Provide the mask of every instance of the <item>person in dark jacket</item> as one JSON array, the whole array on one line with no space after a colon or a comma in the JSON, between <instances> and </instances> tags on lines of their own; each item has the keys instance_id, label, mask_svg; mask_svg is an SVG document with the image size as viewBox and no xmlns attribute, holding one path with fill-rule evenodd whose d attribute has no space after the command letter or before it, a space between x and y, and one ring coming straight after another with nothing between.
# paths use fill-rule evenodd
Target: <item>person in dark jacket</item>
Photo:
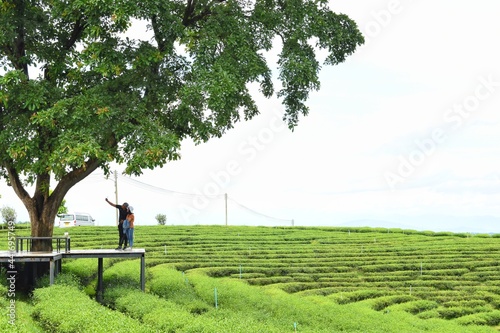
<instances>
[{"instance_id":1,"label":"person in dark jacket","mask_svg":"<svg viewBox=\"0 0 500 333\"><path fill-rule=\"evenodd\" d=\"M123 221L125 220L128 213L128 206L130 206L126 202L121 205L118 205L111 202L106 198L106 202L110 205L118 209L119 211L118 231L119 235L119 244L116 250L121 250L126 248L128 244L128 241L127 236L123 231Z\"/></svg>"}]
</instances>

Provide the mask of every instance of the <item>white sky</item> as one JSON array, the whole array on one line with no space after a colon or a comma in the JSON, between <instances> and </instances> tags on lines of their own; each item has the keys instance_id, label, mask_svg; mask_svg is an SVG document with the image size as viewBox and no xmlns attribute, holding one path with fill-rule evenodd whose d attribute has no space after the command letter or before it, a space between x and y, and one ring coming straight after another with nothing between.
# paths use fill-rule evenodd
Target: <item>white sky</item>
<instances>
[{"instance_id":1,"label":"white sky","mask_svg":"<svg viewBox=\"0 0 500 333\"><path fill-rule=\"evenodd\" d=\"M494 0L463 1L393 0L331 1L333 10L346 14L355 20L368 41L342 65L322 68L321 90L312 94L308 102L310 114L301 120L294 132L290 132L281 121L282 108L279 101L258 99L262 114L249 122L239 124L222 138L195 147L187 141L181 149L182 159L157 170L147 171L135 181L118 176L119 202L126 201L135 207L138 224L156 224L155 216L159 213L167 214L167 224L225 224L224 193L228 193L228 224L290 225L293 218L295 225L372 225L432 230L500 232L500 112L500 47L498 41L500 35L499 2ZM66 197L68 208L73 211L85 211L93 215L99 225L114 225L115 211L103 201L106 196L115 202L114 182L104 179L100 170L73 188ZM26 211L11 189L0 184L0 206L10 206L16 209L20 221L29 220ZM117 166L118 174L124 169Z\"/></svg>"}]
</instances>

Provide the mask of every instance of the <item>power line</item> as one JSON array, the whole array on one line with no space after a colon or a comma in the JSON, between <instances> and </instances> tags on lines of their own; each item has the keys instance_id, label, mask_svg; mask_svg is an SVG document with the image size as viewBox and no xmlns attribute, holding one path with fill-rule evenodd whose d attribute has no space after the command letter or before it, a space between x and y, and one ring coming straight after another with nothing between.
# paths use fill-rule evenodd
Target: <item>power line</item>
<instances>
[{"instance_id":1,"label":"power line","mask_svg":"<svg viewBox=\"0 0 500 333\"><path fill-rule=\"evenodd\" d=\"M165 193L166 193L189 196L193 197L206 196L202 194L197 194L181 192L167 189L156 186L139 181L126 176L119 176L123 179L127 182L128 182L144 189L149 190ZM210 196L211 198L216 197L220 197L223 195L217 195L213 196Z\"/></svg>"},{"instance_id":2,"label":"power line","mask_svg":"<svg viewBox=\"0 0 500 333\"><path fill-rule=\"evenodd\" d=\"M291 222L294 220L288 219L278 218L267 215L256 211L242 204L231 198L229 198L230 200L239 206L255 214L259 215L272 219L282 221Z\"/></svg>"},{"instance_id":3,"label":"power line","mask_svg":"<svg viewBox=\"0 0 500 333\"><path fill-rule=\"evenodd\" d=\"M207 195L192 193L181 192L168 189L146 183L123 175L119 175L119 177L128 183L145 190L163 193L193 197L207 197ZM244 209L254 214L278 221L291 222L293 226L293 219L288 219L278 218L265 214L259 212L240 203L232 198L229 197L225 194L221 194L217 195L210 195L210 198L223 198L231 200L234 203ZM102 173L100 174L91 174L94 176L98 177L102 177L105 175ZM106 177L105 176L106 180L112 180Z\"/></svg>"}]
</instances>

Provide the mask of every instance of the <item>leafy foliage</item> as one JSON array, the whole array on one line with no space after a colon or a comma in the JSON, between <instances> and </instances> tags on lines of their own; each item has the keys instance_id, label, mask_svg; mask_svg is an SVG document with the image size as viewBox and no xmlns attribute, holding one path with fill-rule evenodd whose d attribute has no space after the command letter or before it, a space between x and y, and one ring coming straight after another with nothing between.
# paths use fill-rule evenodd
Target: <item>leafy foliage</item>
<instances>
[{"instance_id":1,"label":"leafy foliage","mask_svg":"<svg viewBox=\"0 0 500 333\"><path fill-rule=\"evenodd\" d=\"M54 285L49 287L36 289L33 294L34 308L33 315L44 329L51 332L63 332L67 333L86 332L112 332L129 330L135 332L155 332L131 318L120 313L116 313L100 305L85 295L77 288L65 285Z\"/></svg>"},{"instance_id":2,"label":"leafy foliage","mask_svg":"<svg viewBox=\"0 0 500 333\"><path fill-rule=\"evenodd\" d=\"M497 237L478 237L474 235L436 234L397 230L358 228L286 228L199 226L140 226L136 229L138 246L146 248L146 292L139 289L139 264L137 260L105 260L105 281L104 306L87 297L82 289L94 288L97 262L89 259L63 260L63 273L57 277L55 286L35 289L33 302L19 301L19 332L38 331L63 332L114 332L123 330L123 320L131 332L140 325L138 332L276 332L294 331L294 323L298 332L365 332L369 333L412 332L493 332L499 323L500 288L498 282ZM72 233L73 248L115 247L114 227L87 227L74 229ZM0 230L0 248L5 248L5 230ZM0 305L6 304L6 288L2 288ZM9 328L4 316L0 321L0 328ZM218 295L218 308L215 307L215 287ZM66 229L56 229L56 234L63 234ZM78 313L87 318L84 324ZM21 236L30 230L20 230Z\"/></svg>"},{"instance_id":3,"label":"leafy foliage","mask_svg":"<svg viewBox=\"0 0 500 333\"><path fill-rule=\"evenodd\" d=\"M0 300L0 305L4 310L4 314L0 319L0 332L19 333L24 333L28 332L33 333L41 333L45 332L40 326L36 320L32 316L33 312L33 308L30 304L20 301L16 301L13 306L9 299L1 297ZM12 313L13 318L9 317ZM11 322L8 320L14 320ZM15 306L12 308L10 307Z\"/></svg>"},{"instance_id":4,"label":"leafy foliage","mask_svg":"<svg viewBox=\"0 0 500 333\"><path fill-rule=\"evenodd\" d=\"M103 275L103 282L106 287L121 286L128 286L136 288L140 288L140 281L139 277L137 273L139 270L140 264L140 260L130 260L128 261L123 261L115 263L114 265L107 269L105 271Z\"/></svg>"},{"instance_id":5,"label":"leafy foliage","mask_svg":"<svg viewBox=\"0 0 500 333\"><path fill-rule=\"evenodd\" d=\"M157 214L155 217L155 218L157 221L159 225L165 225L166 223L167 218L165 214Z\"/></svg>"},{"instance_id":6,"label":"leafy foliage","mask_svg":"<svg viewBox=\"0 0 500 333\"><path fill-rule=\"evenodd\" d=\"M179 158L180 142L187 137L198 143L221 136L238 121L251 119L260 112L248 87L256 84L265 98L276 94L282 98L285 109L284 119L291 129L298 124L299 116L309 113L306 101L310 91L320 88L318 74L321 67L316 54L319 49L327 52L325 65L335 65L345 60L364 40L355 22L345 15L332 12L326 0L266 0L170 1L43 0L34 2L3 1L0 7L0 65L3 69L0 79L0 173L12 186L27 208L37 236L50 236L55 212L69 189L99 167L109 174L111 162L126 164L125 174L141 175L143 169L152 169ZM264 55L278 44L281 50L277 64L281 86L275 93L272 68ZM36 184L36 189L32 198L24 189L25 184ZM59 182L51 195L48 191L53 177Z\"/></svg>"},{"instance_id":7,"label":"leafy foliage","mask_svg":"<svg viewBox=\"0 0 500 333\"><path fill-rule=\"evenodd\" d=\"M4 206L0 211L1 211L3 221L5 225L11 225L16 222L17 216L17 214L14 208L8 206Z\"/></svg>"}]
</instances>

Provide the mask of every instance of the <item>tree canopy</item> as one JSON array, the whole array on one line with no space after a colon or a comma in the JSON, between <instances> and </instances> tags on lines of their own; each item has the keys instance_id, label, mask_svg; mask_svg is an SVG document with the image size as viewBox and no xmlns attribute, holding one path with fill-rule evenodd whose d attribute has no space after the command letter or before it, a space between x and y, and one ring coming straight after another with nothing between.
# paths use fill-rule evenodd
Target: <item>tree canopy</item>
<instances>
[{"instance_id":1,"label":"tree canopy","mask_svg":"<svg viewBox=\"0 0 500 333\"><path fill-rule=\"evenodd\" d=\"M161 0L128 1L121 0L9 0L0 3L0 175L12 186L30 214L33 235L44 236L51 235L53 221L59 205L70 188L99 167L109 174L110 163L115 162L126 165L126 174L139 175L143 169L159 167L179 157L180 142L187 137L199 143L222 135L238 121L250 119L260 113L248 85L257 83L263 96L270 97L275 94L281 99L285 109L284 119L290 128L296 126L300 115L306 115L309 110L305 103L310 92L320 88L318 74L322 66L316 56L319 48L327 52L325 65L334 65L344 61L364 40L355 22L345 15L333 12L325 0ZM280 44L278 64L268 64L264 53L274 48L276 39ZM279 89L275 92L273 68L278 68ZM148 28L138 32L134 22L146 23ZM25 185L35 185L34 194L28 194ZM57 184L50 194L51 180Z\"/></svg>"}]
</instances>

